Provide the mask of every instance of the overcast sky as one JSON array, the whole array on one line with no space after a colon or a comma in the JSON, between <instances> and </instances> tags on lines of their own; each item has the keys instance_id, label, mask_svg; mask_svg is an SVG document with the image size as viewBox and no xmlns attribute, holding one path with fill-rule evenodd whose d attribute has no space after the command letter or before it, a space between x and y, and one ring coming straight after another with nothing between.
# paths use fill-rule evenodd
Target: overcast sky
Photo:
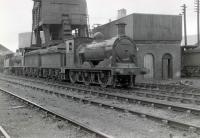
<instances>
[{"instance_id":1,"label":"overcast sky","mask_svg":"<svg viewBox=\"0 0 200 138\"><path fill-rule=\"evenodd\" d=\"M123 8L127 9L128 14L135 13L145 13L166 14L173 14L178 15L181 11L181 5L185 3L187 6L187 16L188 20L187 24L188 28L188 34L196 34L196 14L194 8L194 0L87 0L90 21L90 25L98 23L102 24L107 22L111 19L114 20L117 16L117 10ZM8 48L14 51L18 48L18 33L31 31L32 17L32 10L33 0L0 0L0 44L2 44Z\"/></svg>"}]
</instances>

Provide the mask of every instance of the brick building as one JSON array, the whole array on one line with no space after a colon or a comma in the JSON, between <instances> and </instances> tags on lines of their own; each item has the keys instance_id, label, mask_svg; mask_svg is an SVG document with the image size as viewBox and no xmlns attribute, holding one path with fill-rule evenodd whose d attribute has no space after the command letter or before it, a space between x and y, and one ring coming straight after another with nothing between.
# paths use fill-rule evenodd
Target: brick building
<instances>
[{"instance_id":1,"label":"brick building","mask_svg":"<svg viewBox=\"0 0 200 138\"><path fill-rule=\"evenodd\" d=\"M137 14L135 13L109 23L98 27L93 30L95 34L95 32L99 32L103 33L106 39L116 36L117 32L117 28L115 24L122 22L126 23L126 34L134 40L137 46L138 52L138 64L139 66L148 68L150 72L147 75L141 76L137 79L149 79L154 80L169 79L175 79L180 77L181 65L181 52L182 28L182 20L181 16L177 15L167 15L145 14Z\"/></svg>"}]
</instances>

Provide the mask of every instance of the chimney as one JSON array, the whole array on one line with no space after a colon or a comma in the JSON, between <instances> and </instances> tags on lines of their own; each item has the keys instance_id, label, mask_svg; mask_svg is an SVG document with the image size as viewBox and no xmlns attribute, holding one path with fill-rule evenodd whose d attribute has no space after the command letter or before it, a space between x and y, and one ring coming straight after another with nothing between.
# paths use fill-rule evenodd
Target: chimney
<instances>
[{"instance_id":1,"label":"chimney","mask_svg":"<svg viewBox=\"0 0 200 138\"><path fill-rule=\"evenodd\" d=\"M126 23L120 23L116 24L118 28L118 36L120 37L121 36L125 36L126 34L125 29Z\"/></svg>"},{"instance_id":2,"label":"chimney","mask_svg":"<svg viewBox=\"0 0 200 138\"><path fill-rule=\"evenodd\" d=\"M117 19L119 19L124 17L128 14L127 13L126 9L120 9L119 11L118 9Z\"/></svg>"}]
</instances>

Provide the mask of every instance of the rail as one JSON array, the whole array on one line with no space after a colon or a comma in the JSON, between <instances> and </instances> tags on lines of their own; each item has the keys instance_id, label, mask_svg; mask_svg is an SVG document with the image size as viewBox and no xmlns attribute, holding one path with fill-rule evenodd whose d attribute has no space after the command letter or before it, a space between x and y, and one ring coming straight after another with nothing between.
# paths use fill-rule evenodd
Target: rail
<instances>
[{"instance_id":1,"label":"rail","mask_svg":"<svg viewBox=\"0 0 200 138\"><path fill-rule=\"evenodd\" d=\"M41 106L29 100L19 96L13 93L3 89L4 88L0 88L0 91L4 93L8 94L20 100L21 101L22 101L28 105L30 105L38 108L39 109L44 111L45 113L54 115L56 117L66 121L69 123L73 124L73 125L82 129L86 131L92 133L90 134L94 134L95 138L113 138L113 137L103 133L95 129L89 127L68 117L67 117L55 112L54 111Z\"/></svg>"},{"instance_id":2,"label":"rail","mask_svg":"<svg viewBox=\"0 0 200 138\"><path fill-rule=\"evenodd\" d=\"M7 138L11 138L8 134L4 129L1 125L0 128L0 138L2 134L2 137Z\"/></svg>"}]
</instances>

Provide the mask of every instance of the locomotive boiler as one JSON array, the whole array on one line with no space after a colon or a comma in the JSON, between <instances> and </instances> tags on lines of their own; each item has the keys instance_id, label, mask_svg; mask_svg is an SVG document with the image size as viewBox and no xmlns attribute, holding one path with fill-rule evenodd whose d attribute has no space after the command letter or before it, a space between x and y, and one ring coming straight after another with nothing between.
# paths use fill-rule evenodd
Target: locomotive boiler
<instances>
[{"instance_id":1,"label":"locomotive boiler","mask_svg":"<svg viewBox=\"0 0 200 138\"><path fill-rule=\"evenodd\" d=\"M136 57L137 52L136 45L133 41L133 40L126 36L125 33L125 25L127 24L121 23L116 25L118 26L118 36L116 37L114 37L108 40L104 40L104 38L103 34L99 32L94 35L94 40L92 43L88 44L79 51L80 57L82 57L82 60L89 62L94 66L104 67L109 66L104 64L103 65L103 61L110 61L110 63L109 67L113 66L117 66L116 62L117 63L131 63L136 65L137 64Z\"/></svg>"},{"instance_id":2,"label":"locomotive boiler","mask_svg":"<svg viewBox=\"0 0 200 138\"><path fill-rule=\"evenodd\" d=\"M81 49L79 53L83 59L82 60L89 62L94 66L99 65L105 67L107 67L102 64L101 65L102 61L112 59L110 58L115 58L116 62L121 63L129 63L131 62L135 64L136 62L136 47L134 43L128 38L127 37L123 37L119 38L115 37L109 40L104 40L100 42L96 42L96 41L92 43L87 45L82 49ZM111 63L109 66L111 67ZM113 55L114 54L116 55ZM113 57L114 56L116 57Z\"/></svg>"}]
</instances>

